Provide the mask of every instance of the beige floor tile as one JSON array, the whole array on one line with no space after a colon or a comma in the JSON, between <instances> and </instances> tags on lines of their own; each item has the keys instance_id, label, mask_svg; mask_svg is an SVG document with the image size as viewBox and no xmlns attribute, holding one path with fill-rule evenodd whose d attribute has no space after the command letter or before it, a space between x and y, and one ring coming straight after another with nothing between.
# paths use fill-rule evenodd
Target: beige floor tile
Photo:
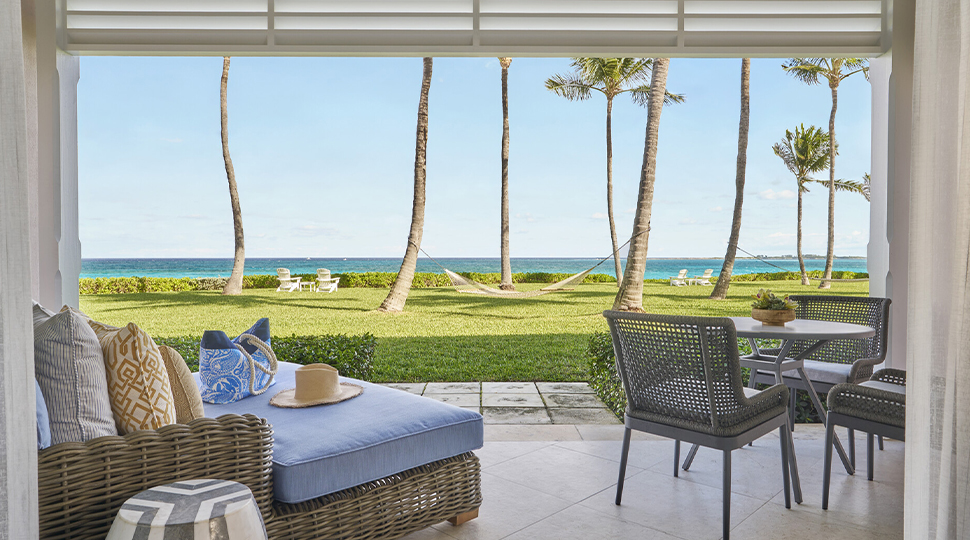
<instances>
[{"instance_id":1,"label":"beige floor tile","mask_svg":"<svg viewBox=\"0 0 970 540\"><path fill-rule=\"evenodd\" d=\"M474 452L479 459L483 470L489 467L532 452L556 443L550 441L486 441L482 448Z\"/></svg>"},{"instance_id":2,"label":"beige floor tile","mask_svg":"<svg viewBox=\"0 0 970 540\"><path fill-rule=\"evenodd\" d=\"M673 462L673 441L642 441L632 440L628 457L628 464L645 470L661 463L672 472ZM592 455L615 462L618 471L622 445L621 441L565 441L554 443L563 448Z\"/></svg>"},{"instance_id":3,"label":"beige floor tile","mask_svg":"<svg viewBox=\"0 0 970 540\"><path fill-rule=\"evenodd\" d=\"M608 488L615 483L618 471L616 462L553 445L509 460L489 468L489 473L514 482L572 502L578 502ZM628 466L628 474L632 475L642 470L634 466Z\"/></svg>"},{"instance_id":4,"label":"beige floor tile","mask_svg":"<svg viewBox=\"0 0 970 540\"><path fill-rule=\"evenodd\" d=\"M622 424L612 425L600 425L575 425L584 440L593 441L622 441L624 434L625 428ZM671 441L669 439L639 431L631 431L631 440L640 440Z\"/></svg>"},{"instance_id":5,"label":"beige floor tile","mask_svg":"<svg viewBox=\"0 0 970 540\"><path fill-rule=\"evenodd\" d=\"M732 538L766 538L765 533L770 530L770 539L775 540L836 539L843 540L895 540L903 538L901 527L896 531L874 530L861 523L847 523L830 516L816 514L801 506L795 505L789 510L780 505L767 504L733 527Z\"/></svg>"},{"instance_id":6,"label":"beige floor tile","mask_svg":"<svg viewBox=\"0 0 970 540\"><path fill-rule=\"evenodd\" d=\"M479 517L455 528L445 522L434 527L460 540L500 540L570 506L569 502L485 472L482 475L482 485L483 503L480 509Z\"/></svg>"},{"instance_id":7,"label":"beige floor tile","mask_svg":"<svg viewBox=\"0 0 970 540\"><path fill-rule=\"evenodd\" d=\"M421 395L427 383L386 383L382 385L384 386L400 390L410 393L414 394Z\"/></svg>"},{"instance_id":8,"label":"beige floor tile","mask_svg":"<svg viewBox=\"0 0 970 540\"><path fill-rule=\"evenodd\" d=\"M490 424L486 423L484 427L484 439L486 443L490 441L576 441L581 440L580 434L573 425L510 425Z\"/></svg>"},{"instance_id":9,"label":"beige floor tile","mask_svg":"<svg viewBox=\"0 0 970 540\"><path fill-rule=\"evenodd\" d=\"M676 478L671 475L646 471L628 478L625 484L621 506L614 505L615 489L607 489L586 500L582 501L581 505L617 518L645 525L679 537L692 539L717 540L722 534L722 490ZM737 494L731 494L731 516L732 524L740 523L767 502ZM772 538L763 534L749 538Z\"/></svg>"},{"instance_id":10,"label":"beige floor tile","mask_svg":"<svg viewBox=\"0 0 970 540\"><path fill-rule=\"evenodd\" d=\"M578 506L572 506L510 536L508 540L613 540L617 539L658 540L677 540L675 537L645 526L630 522L611 518L601 513Z\"/></svg>"}]
</instances>

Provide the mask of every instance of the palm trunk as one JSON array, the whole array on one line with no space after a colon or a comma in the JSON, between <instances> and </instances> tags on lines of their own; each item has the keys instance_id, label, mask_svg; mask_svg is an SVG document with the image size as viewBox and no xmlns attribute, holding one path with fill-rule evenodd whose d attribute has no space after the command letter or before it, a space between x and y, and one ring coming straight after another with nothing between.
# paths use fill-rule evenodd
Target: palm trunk
<instances>
[{"instance_id":1,"label":"palm trunk","mask_svg":"<svg viewBox=\"0 0 970 540\"><path fill-rule=\"evenodd\" d=\"M741 106L739 126L738 147L736 174L736 194L731 232L723 264L713 291L710 296L711 299L724 300L726 296L733 271L741 227L743 196L746 174L746 151L748 142L749 122L749 107L750 95L749 90L750 68L750 59L745 57L742 61L741 94Z\"/></svg>"},{"instance_id":2,"label":"palm trunk","mask_svg":"<svg viewBox=\"0 0 970 540\"><path fill-rule=\"evenodd\" d=\"M618 251L618 242L615 225L613 203L612 154L612 130L611 126L612 106L612 97L608 95L607 100L606 129L607 174L607 192L608 218L610 230L617 281L617 287L622 286L622 274Z\"/></svg>"},{"instance_id":3,"label":"palm trunk","mask_svg":"<svg viewBox=\"0 0 970 540\"><path fill-rule=\"evenodd\" d=\"M648 245L650 224L656 176L656 166L660 119L664 102L669 59L659 58L654 60L649 98L644 150L639 189L637 206L625 273L613 305L613 309L627 311L642 311L643 289L643 282Z\"/></svg>"},{"instance_id":4,"label":"palm trunk","mask_svg":"<svg viewBox=\"0 0 970 540\"><path fill-rule=\"evenodd\" d=\"M229 149L228 128L227 92L230 57L224 57L220 96L221 106L221 134L222 148L229 189L233 220L235 253L232 272L221 294L228 295L241 295L245 260L244 235L240 204L234 172Z\"/></svg>"},{"instance_id":5,"label":"palm trunk","mask_svg":"<svg viewBox=\"0 0 970 540\"><path fill-rule=\"evenodd\" d=\"M796 238L797 246L796 250L801 274L801 284L806 286L810 284L806 271L802 251L802 221L803 195L801 182L799 181L797 185L798 192L797 207L797 231Z\"/></svg>"},{"instance_id":6,"label":"palm trunk","mask_svg":"<svg viewBox=\"0 0 970 540\"><path fill-rule=\"evenodd\" d=\"M832 105L829 122L830 169L828 208L828 236L826 260L825 268L822 281L819 286L820 289L827 289L831 287L831 283L824 279L831 279L834 260L835 222L835 214L834 210L835 200L835 160L836 150L835 127L835 119L837 108L837 93L838 81L830 83L832 95Z\"/></svg>"},{"instance_id":7,"label":"palm trunk","mask_svg":"<svg viewBox=\"0 0 970 540\"><path fill-rule=\"evenodd\" d=\"M501 166L502 170L501 217L501 280L500 289L514 291L515 287L513 283L510 260L509 235L510 230L509 219L509 192L508 181L510 132L508 102L508 70L512 58L499 58L502 69L501 73L502 93L503 125Z\"/></svg>"},{"instance_id":8,"label":"palm trunk","mask_svg":"<svg viewBox=\"0 0 970 540\"><path fill-rule=\"evenodd\" d=\"M398 274L387 296L377 310L383 312L399 312L403 310L413 281L417 258L423 235L425 205L426 159L428 132L428 102L432 73L433 59L425 57L423 61L423 76L419 102L416 138L414 173L414 190L411 225L405 255Z\"/></svg>"}]
</instances>

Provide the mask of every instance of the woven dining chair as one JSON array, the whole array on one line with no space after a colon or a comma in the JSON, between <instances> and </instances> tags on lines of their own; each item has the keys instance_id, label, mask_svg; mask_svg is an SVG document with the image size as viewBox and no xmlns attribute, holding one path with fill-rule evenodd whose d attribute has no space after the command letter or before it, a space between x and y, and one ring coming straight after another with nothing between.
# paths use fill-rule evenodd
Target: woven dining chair
<instances>
[{"instance_id":1,"label":"woven dining chair","mask_svg":"<svg viewBox=\"0 0 970 540\"><path fill-rule=\"evenodd\" d=\"M875 372L870 380L857 385L848 383L836 385L829 391L827 400L828 412L826 425L825 452L823 464L823 489L822 508L827 509L828 505L831 471L831 460L834 437L834 427L840 426L863 431L867 433L868 480L874 480L874 435L889 437L901 441L905 440L905 431L906 371L887 368Z\"/></svg>"},{"instance_id":2,"label":"woven dining chair","mask_svg":"<svg viewBox=\"0 0 970 540\"><path fill-rule=\"evenodd\" d=\"M742 384L735 326L729 318L686 317L610 311L604 311L612 337L618 371L627 397L624 435L615 504L620 506L632 429L675 439L674 476L678 476L680 440L720 450L723 454L723 483L722 516L723 538L728 540L730 527L731 452L776 429L780 432L783 474L786 508L790 508L789 456L792 449L787 412L788 390L782 383L760 392L747 388Z\"/></svg>"},{"instance_id":3,"label":"woven dining chair","mask_svg":"<svg viewBox=\"0 0 970 540\"><path fill-rule=\"evenodd\" d=\"M793 295L791 299L797 302L796 318L801 319L850 323L872 327L876 332L872 338L833 340L808 357L804 363L805 370L817 393L828 393L836 384L849 383L860 383L869 380L875 366L884 362L887 356L889 319L891 299L876 297ZM796 407L796 389L808 390L796 371L783 372L784 383L793 390L790 395L790 420L793 427ZM773 371L758 370L755 383L775 384L775 377ZM797 341L788 355L794 358L815 343L811 341ZM851 465L855 468L855 455L854 432L848 429L848 449ZM778 355L779 349L762 349L766 355ZM882 438L878 443L882 450Z\"/></svg>"}]
</instances>

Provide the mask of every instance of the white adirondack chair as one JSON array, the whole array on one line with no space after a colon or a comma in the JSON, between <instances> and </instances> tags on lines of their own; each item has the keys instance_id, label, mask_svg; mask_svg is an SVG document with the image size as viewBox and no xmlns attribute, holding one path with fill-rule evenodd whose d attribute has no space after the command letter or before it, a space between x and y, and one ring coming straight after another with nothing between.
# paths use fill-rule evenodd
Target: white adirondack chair
<instances>
[{"instance_id":1,"label":"white adirondack chair","mask_svg":"<svg viewBox=\"0 0 970 540\"><path fill-rule=\"evenodd\" d=\"M281 283L277 289L277 292L283 291L292 292L300 289L301 277L291 277L289 269L285 268L277 268L279 282Z\"/></svg>"},{"instance_id":2,"label":"white adirondack chair","mask_svg":"<svg viewBox=\"0 0 970 540\"><path fill-rule=\"evenodd\" d=\"M709 278L713 277L713 269L706 269L702 276L696 276L691 280L691 284L696 285L712 285Z\"/></svg>"},{"instance_id":3,"label":"white adirondack chair","mask_svg":"<svg viewBox=\"0 0 970 540\"><path fill-rule=\"evenodd\" d=\"M316 289L317 292L326 292L331 293L337 290L340 278L332 278L329 270L327 269L321 268L317 270Z\"/></svg>"},{"instance_id":4,"label":"white adirondack chair","mask_svg":"<svg viewBox=\"0 0 970 540\"><path fill-rule=\"evenodd\" d=\"M686 286L688 280L687 275L688 269L683 269L679 271L677 276L670 277L670 286Z\"/></svg>"}]
</instances>

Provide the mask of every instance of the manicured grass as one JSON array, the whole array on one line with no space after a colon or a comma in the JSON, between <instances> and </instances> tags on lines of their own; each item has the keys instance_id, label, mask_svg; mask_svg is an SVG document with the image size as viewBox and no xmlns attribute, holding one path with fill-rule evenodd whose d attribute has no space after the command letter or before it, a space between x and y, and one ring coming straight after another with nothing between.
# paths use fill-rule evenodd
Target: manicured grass
<instances>
[{"instance_id":1,"label":"manicured grass","mask_svg":"<svg viewBox=\"0 0 970 540\"><path fill-rule=\"evenodd\" d=\"M580 381L586 378L585 352L590 334L607 328L602 311L611 307L616 291L615 284L583 284L573 291L522 299L505 299L458 293L450 288L412 289L404 314L385 314L374 311L386 295L387 289L341 289L332 295L307 292L282 293L261 289L245 290L241 296L228 297L209 291L81 296L81 309L94 319L117 325L134 322L156 337L200 336L205 329L221 329L233 336L246 329L259 317L269 317L274 336L371 333L379 339L374 365L375 382L458 381ZM795 281L733 283L726 301L707 300L711 287L673 287L657 284L645 284L644 308L647 312L717 316L736 316L749 314L750 295L765 287L781 294L814 294L867 295L868 282L835 283L829 291L819 291L813 286L802 286ZM542 284L523 284L518 290L540 288Z\"/></svg>"}]
</instances>

